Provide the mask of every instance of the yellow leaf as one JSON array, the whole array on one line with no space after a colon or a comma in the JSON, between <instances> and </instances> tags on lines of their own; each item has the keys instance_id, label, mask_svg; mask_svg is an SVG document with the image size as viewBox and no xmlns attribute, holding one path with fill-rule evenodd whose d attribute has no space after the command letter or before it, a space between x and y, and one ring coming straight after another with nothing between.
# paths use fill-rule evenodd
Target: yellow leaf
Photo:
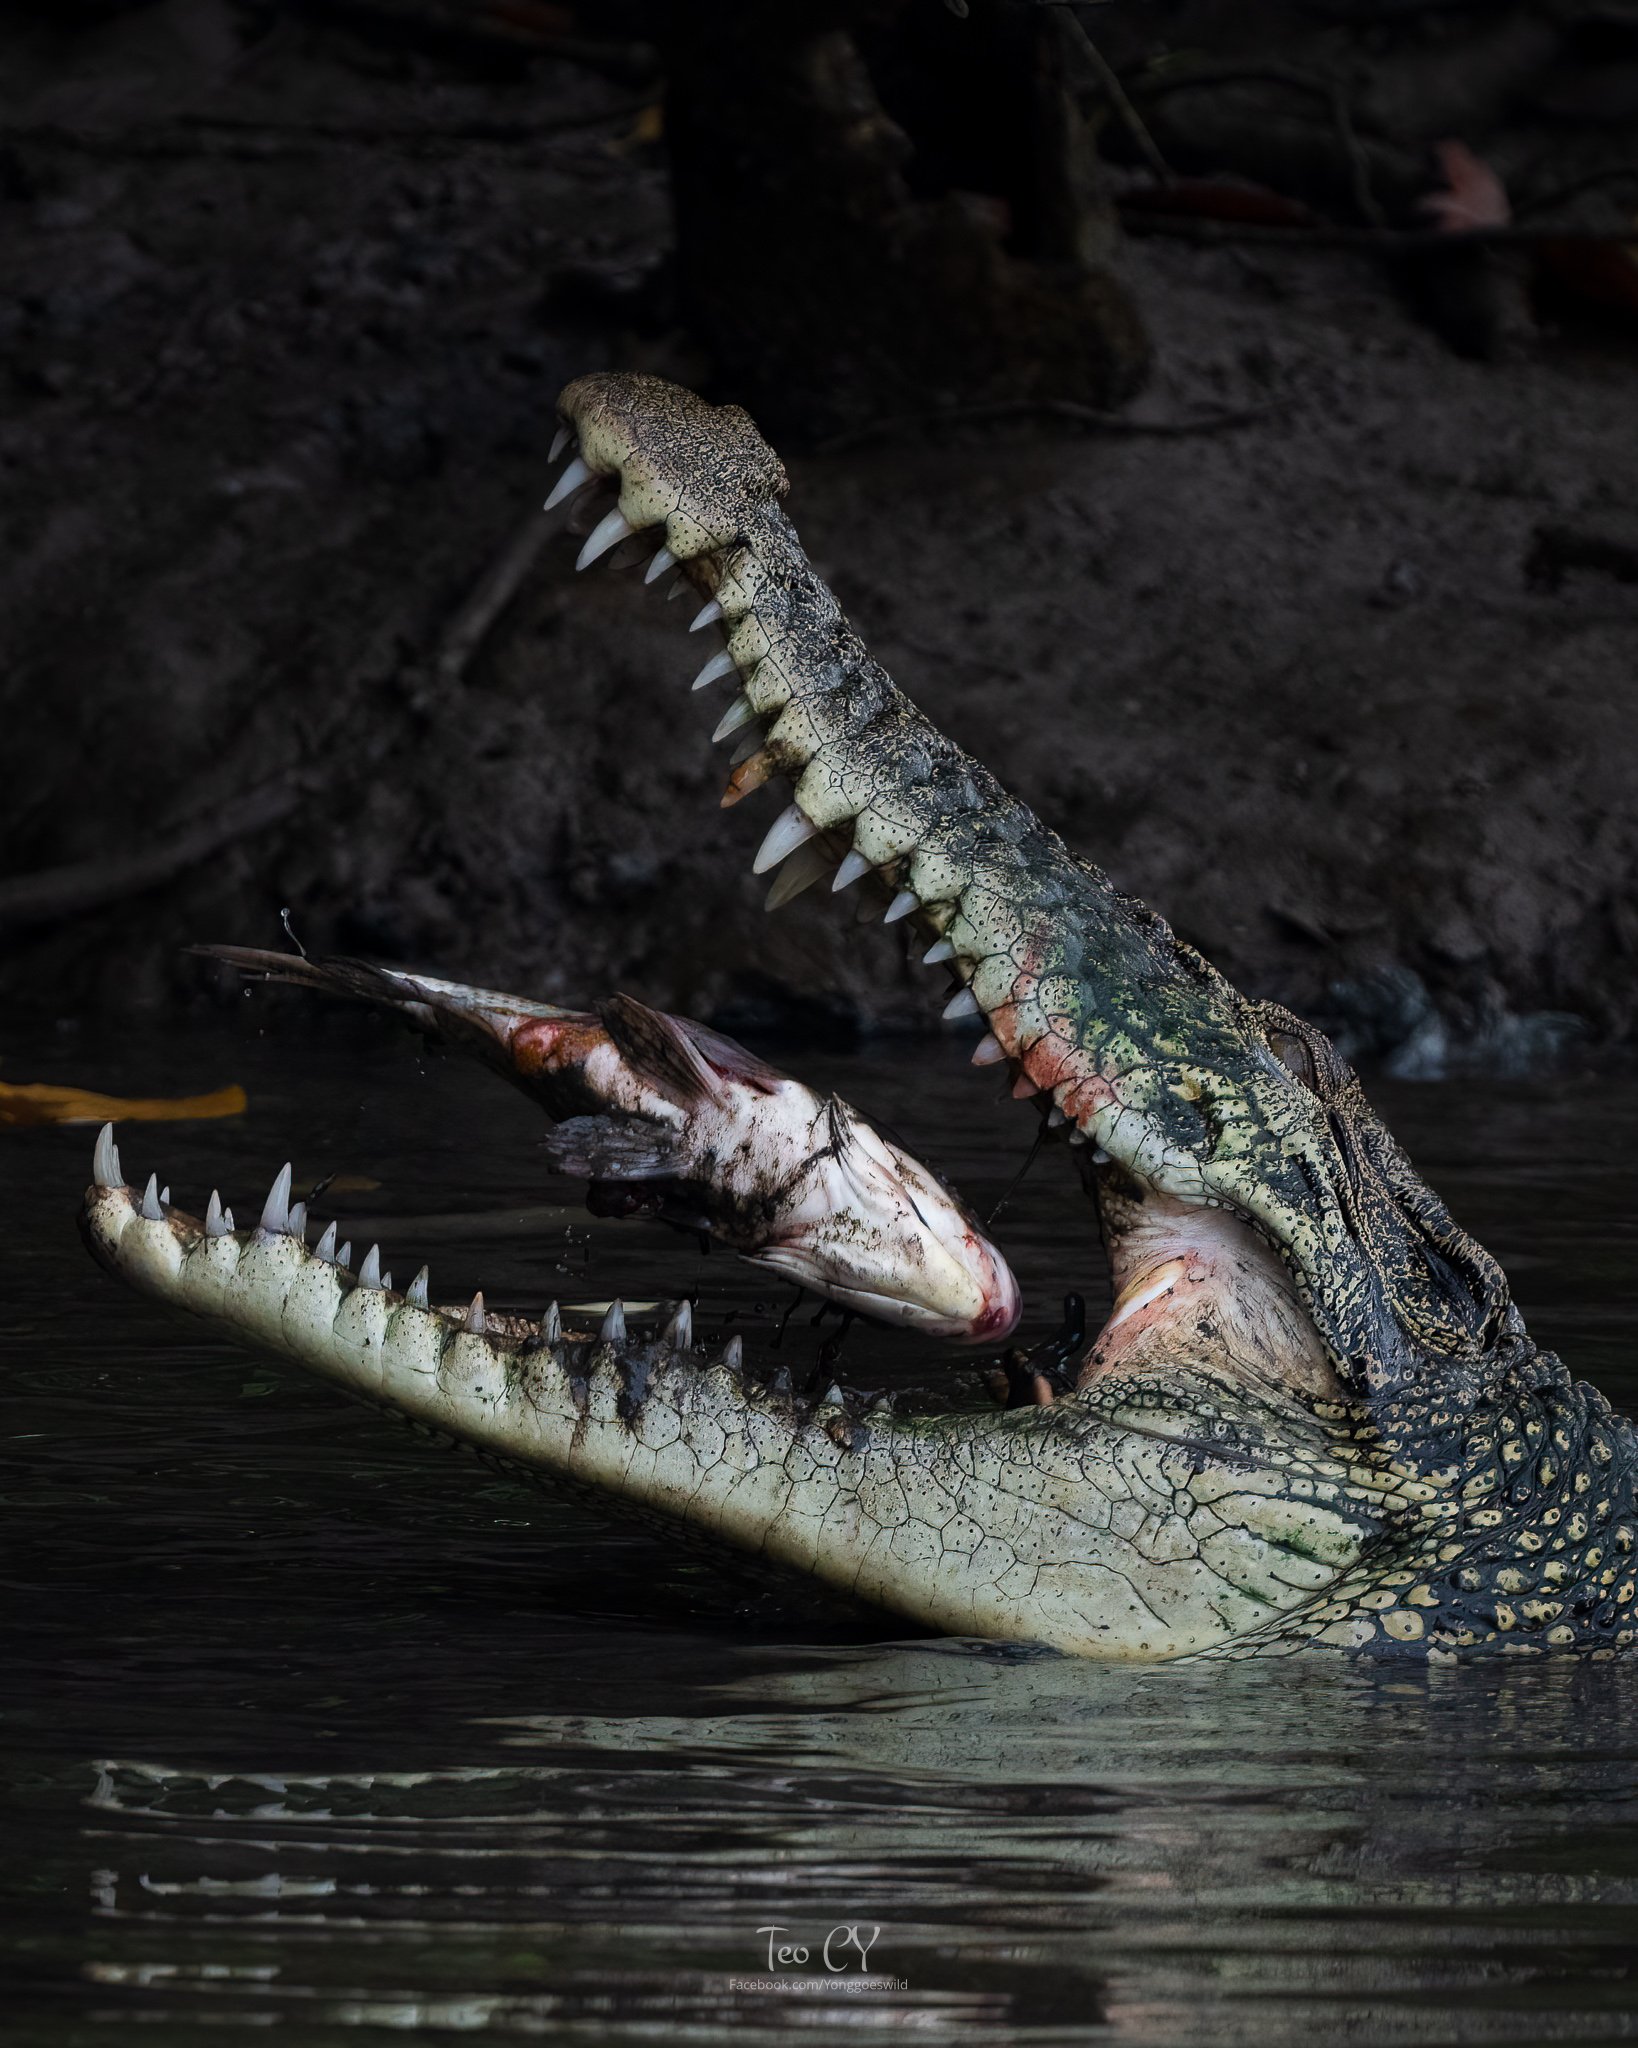
<instances>
[{"instance_id":1,"label":"yellow leaf","mask_svg":"<svg viewBox=\"0 0 1638 2048\"><path fill-rule=\"evenodd\" d=\"M237 1083L207 1094L174 1098L119 1098L67 1085L0 1083L0 1127L51 1124L101 1123L111 1121L168 1121L228 1117L242 1114L248 1105L245 1091Z\"/></svg>"}]
</instances>

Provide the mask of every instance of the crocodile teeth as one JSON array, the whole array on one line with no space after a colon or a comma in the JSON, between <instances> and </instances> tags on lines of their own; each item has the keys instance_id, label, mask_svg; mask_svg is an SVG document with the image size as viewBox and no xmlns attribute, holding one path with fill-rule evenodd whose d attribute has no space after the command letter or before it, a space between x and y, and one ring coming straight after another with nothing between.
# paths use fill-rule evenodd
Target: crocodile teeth
<instances>
[{"instance_id":1,"label":"crocodile teeth","mask_svg":"<svg viewBox=\"0 0 1638 2048\"><path fill-rule=\"evenodd\" d=\"M759 746L756 751L735 765L721 800L721 808L730 808L765 783L777 770L772 753L767 749Z\"/></svg>"},{"instance_id":2,"label":"crocodile teeth","mask_svg":"<svg viewBox=\"0 0 1638 2048\"><path fill-rule=\"evenodd\" d=\"M730 767L737 768L763 750L763 735L759 732L747 732L737 743L730 756Z\"/></svg>"},{"instance_id":3,"label":"crocodile teeth","mask_svg":"<svg viewBox=\"0 0 1638 2048\"><path fill-rule=\"evenodd\" d=\"M1061 1127L1068 1120L1065 1113L1058 1105L1054 1104L1047 1113L1046 1124L1049 1129Z\"/></svg>"},{"instance_id":4,"label":"crocodile teeth","mask_svg":"<svg viewBox=\"0 0 1638 2048\"><path fill-rule=\"evenodd\" d=\"M213 1189L210 1196L205 1217L205 1231L208 1238L216 1238L226 1235L230 1227L225 1219L218 1191Z\"/></svg>"},{"instance_id":5,"label":"crocodile teeth","mask_svg":"<svg viewBox=\"0 0 1638 2048\"><path fill-rule=\"evenodd\" d=\"M838 1383L832 1382L815 1406L828 1406L845 1407L845 1401L842 1389Z\"/></svg>"},{"instance_id":6,"label":"crocodile teeth","mask_svg":"<svg viewBox=\"0 0 1638 2048\"><path fill-rule=\"evenodd\" d=\"M160 1201L156 1174L151 1174L141 1199L140 1212L145 1219L151 1221L163 1221L163 1212Z\"/></svg>"},{"instance_id":7,"label":"crocodile teeth","mask_svg":"<svg viewBox=\"0 0 1638 2048\"><path fill-rule=\"evenodd\" d=\"M981 1014L980 1006L969 988L961 988L947 1003L942 1013L944 1020L953 1021L974 1017Z\"/></svg>"},{"instance_id":8,"label":"crocodile teeth","mask_svg":"<svg viewBox=\"0 0 1638 2048\"><path fill-rule=\"evenodd\" d=\"M707 662L694 679L691 687L695 692L735 672L736 666L732 657L725 651L714 656Z\"/></svg>"},{"instance_id":9,"label":"crocodile teeth","mask_svg":"<svg viewBox=\"0 0 1638 2048\"><path fill-rule=\"evenodd\" d=\"M666 593L666 602L670 603L687 594L691 587L683 576L679 574L668 589Z\"/></svg>"},{"instance_id":10,"label":"crocodile teeth","mask_svg":"<svg viewBox=\"0 0 1638 2048\"><path fill-rule=\"evenodd\" d=\"M171 1199L171 1191L168 1184L159 1190L159 1199L162 1207L169 1207Z\"/></svg>"},{"instance_id":11,"label":"crocodile teeth","mask_svg":"<svg viewBox=\"0 0 1638 2048\"><path fill-rule=\"evenodd\" d=\"M544 503L544 510L552 510L590 479L592 472L587 463L577 456L562 473Z\"/></svg>"},{"instance_id":12,"label":"crocodile teeth","mask_svg":"<svg viewBox=\"0 0 1638 2048\"><path fill-rule=\"evenodd\" d=\"M408 1304L422 1310L429 1308L429 1269L424 1265L415 1276L406 1292L405 1299Z\"/></svg>"},{"instance_id":13,"label":"crocodile teeth","mask_svg":"<svg viewBox=\"0 0 1638 2048\"><path fill-rule=\"evenodd\" d=\"M113 1138L112 1122L103 1124L94 1146L93 1175L95 1184L101 1188L111 1189L124 1186L118 1150Z\"/></svg>"},{"instance_id":14,"label":"crocodile teeth","mask_svg":"<svg viewBox=\"0 0 1638 2048\"><path fill-rule=\"evenodd\" d=\"M573 429L567 425L560 425L554 436L548 458L549 462L556 462L573 438Z\"/></svg>"},{"instance_id":15,"label":"crocodile teeth","mask_svg":"<svg viewBox=\"0 0 1638 2048\"><path fill-rule=\"evenodd\" d=\"M676 564L677 558L669 547L662 545L653 558L645 572L644 579L645 585L651 585Z\"/></svg>"},{"instance_id":16,"label":"crocodile teeth","mask_svg":"<svg viewBox=\"0 0 1638 2048\"><path fill-rule=\"evenodd\" d=\"M914 891L905 888L898 891L886 912L883 921L888 924L898 921L920 906L919 900Z\"/></svg>"},{"instance_id":17,"label":"crocodile teeth","mask_svg":"<svg viewBox=\"0 0 1638 2048\"><path fill-rule=\"evenodd\" d=\"M268 1234L282 1234L287 1228L289 1216L289 1201L292 1179L292 1166L287 1162L276 1176L265 1202L259 1225L260 1230Z\"/></svg>"},{"instance_id":18,"label":"crocodile teeth","mask_svg":"<svg viewBox=\"0 0 1638 2048\"><path fill-rule=\"evenodd\" d=\"M1039 1092L1039 1085L1026 1074L1020 1074L1014 1084L1011 1092L1013 1100L1026 1100Z\"/></svg>"},{"instance_id":19,"label":"crocodile teeth","mask_svg":"<svg viewBox=\"0 0 1638 2048\"><path fill-rule=\"evenodd\" d=\"M357 1276L359 1286L368 1289L380 1289L382 1282L379 1246L372 1243L361 1264Z\"/></svg>"},{"instance_id":20,"label":"crocodile teeth","mask_svg":"<svg viewBox=\"0 0 1638 2048\"><path fill-rule=\"evenodd\" d=\"M540 1326L540 1334L543 1341L554 1344L560 1341L562 1332L559 1304L554 1300L548 1306Z\"/></svg>"},{"instance_id":21,"label":"crocodile teeth","mask_svg":"<svg viewBox=\"0 0 1638 2048\"><path fill-rule=\"evenodd\" d=\"M617 1297L610 1305L605 1314L599 1330L599 1340L606 1343L617 1344L625 1342L627 1333L623 1304Z\"/></svg>"},{"instance_id":22,"label":"crocodile teeth","mask_svg":"<svg viewBox=\"0 0 1638 2048\"><path fill-rule=\"evenodd\" d=\"M636 530L616 505L604 516L588 535L577 557L576 570L583 570Z\"/></svg>"},{"instance_id":23,"label":"crocodile teeth","mask_svg":"<svg viewBox=\"0 0 1638 2048\"><path fill-rule=\"evenodd\" d=\"M765 910L771 912L779 909L831 872L831 856L821 841L817 840L800 848L785 864L771 886L765 899Z\"/></svg>"},{"instance_id":24,"label":"crocodile teeth","mask_svg":"<svg viewBox=\"0 0 1638 2048\"><path fill-rule=\"evenodd\" d=\"M306 1202L298 1202L290 1206L288 1221L288 1234L298 1239L304 1239L308 1218Z\"/></svg>"},{"instance_id":25,"label":"crocodile teeth","mask_svg":"<svg viewBox=\"0 0 1638 2048\"><path fill-rule=\"evenodd\" d=\"M753 873L760 874L766 872L817 834L817 829L794 801L773 823L766 835L753 862Z\"/></svg>"},{"instance_id":26,"label":"crocodile teeth","mask_svg":"<svg viewBox=\"0 0 1638 2048\"><path fill-rule=\"evenodd\" d=\"M979 1042L971 1056L971 1063L980 1066L995 1064L1007 1058L1004 1049L994 1034L986 1034Z\"/></svg>"},{"instance_id":27,"label":"crocodile teeth","mask_svg":"<svg viewBox=\"0 0 1638 2048\"><path fill-rule=\"evenodd\" d=\"M923 956L922 965L931 966L955 959L955 948L947 938L941 937L930 946Z\"/></svg>"},{"instance_id":28,"label":"crocodile teeth","mask_svg":"<svg viewBox=\"0 0 1638 2048\"><path fill-rule=\"evenodd\" d=\"M723 618L723 610L719 601L711 598L700 610L692 620L689 629L691 634Z\"/></svg>"},{"instance_id":29,"label":"crocodile teeth","mask_svg":"<svg viewBox=\"0 0 1638 2048\"><path fill-rule=\"evenodd\" d=\"M757 714L747 698L742 694L730 706L718 723L711 736L713 744L721 742L757 719Z\"/></svg>"},{"instance_id":30,"label":"crocodile teeth","mask_svg":"<svg viewBox=\"0 0 1638 2048\"><path fill-rule=\"evenodd\" d=\"M739 1374L743 1369L743 1339L736 1335L728 1340L722 1355L721 1363L730 1373Z\"/></svg>"},{"instance_id":31,"label":"crocodile teeth","mask_svg":"<svg viewBox=\"0 0 1638 2048\"><path fill-rule=\"evenodd\" d=\"M692 1348L692 1317L691 1304L685 1300L679 1303L661 1333L661 1341L674 1350L686 1351Z\"/></svg>"},{"instance_id":32,"label":"crocodile teeth","mask_svg":"<svg viewBox=\"0 0 1638 2048\"><path fill-rule=\"evenodd\" d=\"M333 1220L326 1227L314 1249L315 1256L324 1261L334 1263L336 1259L337 1235L337 1225Z\"/></svg>"},{"instance_id":33,"label":"crocodile teeth","mask_svg":"<svg viewBox=\"0 0 1638 2048\"><path fill-rule=\"evenodd\" d=\"M226 1234L232 1234L235 1228L234 1211L229 1207L225 1207L222 1213Z\"/></svg>"},{"instance_id":34,"label":"crocodile teeth","mask_svg":"<svg viewBox=\"0 0 1638 2048\"><path fill-rule=\"evenodd\" d=\"M841 892L872 871L872 863L854 848L845 855L837 870L832 886L834 892Z\"/></svg>"},{"instance_id":35,"label":"crocodile teeth","mask_svg":"<svg viewBox=\"0 0 1638 2048\"><path fill-rule=\"evenodd\" d=\"M481 1336L485 1334L486 1326L483 1292L479 1290L474 1295L466 1313L462 1327L465 1333Z\"/></svg>"},{"instance_id":36,"label":"crocodile teeth","mask_svg":"<svg viewBox=\"0 0 1638 2048\"><path fill-rule=\"evenodd\" d=\"M335 1263L339 1269L350 1269L352 1252L351 1240L342 1242L335 1255Z\"/></svg>"},{"instance_id":37,"label":"crocodile teeth","mask_svg":"<svg viewBox=\"0 0 1638 2048\"><path fill-rule=\"evenodd\" d=\"M381 1289L385 1292L391 1292L393 1285L393 1277L390 1271L383 1271L381 1278Z\"/></svg>"}]
</instances>

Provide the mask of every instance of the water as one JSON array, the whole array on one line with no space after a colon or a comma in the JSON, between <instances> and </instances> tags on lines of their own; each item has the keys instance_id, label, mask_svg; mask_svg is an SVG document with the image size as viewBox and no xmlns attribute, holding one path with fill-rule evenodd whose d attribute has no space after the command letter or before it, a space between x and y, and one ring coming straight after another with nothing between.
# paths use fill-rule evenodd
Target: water
<instances>
[{"instance_id":1,"label":"water","mask_svg":"<svg viewBox=\"0 0 1638 2048\"><path fill-rule=\"evenodd\" d=\"M6 1434L0 1921L9 1953L0 2016L4 2042L97 2043L131 2022L154 2048L271 2037L307 2048L394 2038L861 2043L909 2034L977 2042L1605 2041L1638 2035L1638 1667L1497 1664L1425 1673L1304 1658L1258 1668L1118 1670L926 1639L795 1592L770 1592L424 1444L290 1369L261 1364L119 1291L91 1267L71 1227L91 1132L0 1132ZM487 1077L420 1056L404 1037L291 1023L258 1036L253 1004L236 1031L7 1046L6 1074L143 1092L246 1082L252 1109L236 1122L127 1130L127 1172L158 1166L190 1207L218 1181L244 1214L292 1150L299 1182L332 1171L378 1182L327 1204L378 1231L400 1277L428 1257L438 1292L515 1306L702 1290L707 1311L771 1342L786 1295L681 1241L551 1208L528 1109ZM1637 1087L1607 1079L1377 1091L1396 1130L1459 1214L1505 1259L1534 1330L1626 1405L1638 1398ZM799 1060L901 1130L986 1205L1020 1165L1027 1121L971 1074L958 1045ZM1001 1222L1041 1329L1067 1286L1096 1291L1100 1265L1064 1160L1043 1159ZM848 1378L927 1378L945 1361L937 1347L854 1331L843 1358ZM799 1370L820 1340L799 1315L784 1340Z\"/></svg>"}]
</instances>

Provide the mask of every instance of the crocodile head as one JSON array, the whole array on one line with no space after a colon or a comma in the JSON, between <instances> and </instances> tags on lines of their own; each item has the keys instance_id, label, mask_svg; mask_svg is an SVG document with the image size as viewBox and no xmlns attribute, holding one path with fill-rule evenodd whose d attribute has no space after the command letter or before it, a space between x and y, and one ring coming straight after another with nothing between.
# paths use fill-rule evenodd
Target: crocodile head
<instances>
[{"instance_id":1,"label":"crocodile head","mask_svg":"<svg viewBox=\"0 0 1638 2048\"><path fill-rule=\"evenodd\" d=\"M737 686L717 734L738 740L726 803L777 777L792 788L754 858L775 907L820 881L878 891L888 920L912 919L951 989L945 1015L983 1019L975 1063L1007 1067L1017 1095L1076 1147L1111 1258L1116 1293L1107 1323L1060 1387L1039 1376L1032 1405L983 1408L948 1395L909 1414L828 1394L803 1404L729 1354L711 1361L672 1334L632 1356L624 1323L574 1342L552 1328L432 1329L433 1311L310 1274L311 1255L287 1236L232 1252L149 1196L146 1216L123 1187L92 1190L87 1228L100 1255L154 1292L187 1298L392 1406L943 1628L1112 1655L1228 1654L1320 1644L1427 1654L1498 1645L1613 1650L1630 1644L1633 1433L1527 1338L1500 1271L1419 1177L1323 1036L1283 1008L1250 1001L936 730L867 653L805 556L781 505L786 475L746 415L649 377L604 373L569 385L558 408L576 453L550 502L596 480L616 495L580 550L582 568L641 531L658 547L649 580L675 567L725 638L695 683Z\"/></svg>"}]
</instances>

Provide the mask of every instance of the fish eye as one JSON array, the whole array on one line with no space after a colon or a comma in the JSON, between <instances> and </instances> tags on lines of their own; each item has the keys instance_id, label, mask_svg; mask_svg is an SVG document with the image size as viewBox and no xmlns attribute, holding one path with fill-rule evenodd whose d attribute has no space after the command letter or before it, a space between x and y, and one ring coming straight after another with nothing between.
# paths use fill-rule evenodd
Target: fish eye
<instances>
[{"instance_id":1,"label":"fish eye","mask_svg":"<svg viewBox=\"0 0 1638 2048\"><path fill-rule=\"evenodd\" d=\"M1276 1029L1268 1033L1268 1044L1274 1055L1289 1072L1311 1090L1317 1086L1317 1071L1311 1050L1305 1041L1294 1033Z\"/></svg>"}]
</instances>

